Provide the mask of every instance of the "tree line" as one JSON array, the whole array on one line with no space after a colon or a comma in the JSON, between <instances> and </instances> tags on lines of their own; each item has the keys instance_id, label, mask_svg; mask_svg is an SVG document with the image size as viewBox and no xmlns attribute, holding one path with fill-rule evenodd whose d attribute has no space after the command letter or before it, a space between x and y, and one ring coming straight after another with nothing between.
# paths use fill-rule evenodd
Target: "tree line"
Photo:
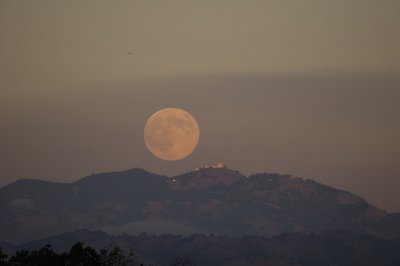
<instances>
[{"instance_id":1,"label":"tree line","mask_svg":"<svg viewBox=\"0 0 400 266\"><path fill-rule=\"evenodd\" d=\"M98 252L93 248L84 244L83 242L78 242L72 246L69 252L56 253L49 244L39 249L29 251L25 250L18 251L10 257L0 249L0 266L154 266L147 264L139 264L137 255L132 251L125 255L124 251L119 246L104 248ZM177 257L170 260L169 266L186 266L193 265L191 257Z\"/></svg>"},{"instance_id":2,"label":"tree line","mask_svg":"<svg viewBox=\"0 0 400 266\"><path fill-rule=\"evenodd\" d=\"M53 250L50 245L46 245L42 248L30 251L26 250L17 251L15 254L10 257L0 250L0 266L79 266L125 266L136 265L137 257L132 251L129 254L125 255L123 250L118 247L110 247L102 249L98 252L93 248L84 244L83 242L78 242L71 247L69 252L58 253Z\"/></svg>"}]
</instances>

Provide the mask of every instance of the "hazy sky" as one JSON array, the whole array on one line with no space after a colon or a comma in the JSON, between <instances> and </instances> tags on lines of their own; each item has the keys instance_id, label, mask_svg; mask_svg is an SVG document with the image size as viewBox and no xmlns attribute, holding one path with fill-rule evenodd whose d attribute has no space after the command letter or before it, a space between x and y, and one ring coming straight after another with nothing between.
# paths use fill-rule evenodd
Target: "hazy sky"
<instances>
[{"instance_id":1,"label":"hazy sky","mask_svg":"<svg viewBox=\"0 0 400 266\"><path fill-rule=\"evenodd\" d=\"M0 1L0 186L24 177L70 182L90 173L141 167L153 172L170 175L184 172L207 163L222 161L246 174L263 171L286 173L315 179L323 183L351 191L386 209L400 211L400 139L400 33L400 1L339 0L335 1L104 1ZM198 149L187 159L176 162L162 162L147 151L143 142L143 129L147 118L154 112L165 107L178 107L189 111L199 122L201 133Z\"/></svg>"}]
</instances>

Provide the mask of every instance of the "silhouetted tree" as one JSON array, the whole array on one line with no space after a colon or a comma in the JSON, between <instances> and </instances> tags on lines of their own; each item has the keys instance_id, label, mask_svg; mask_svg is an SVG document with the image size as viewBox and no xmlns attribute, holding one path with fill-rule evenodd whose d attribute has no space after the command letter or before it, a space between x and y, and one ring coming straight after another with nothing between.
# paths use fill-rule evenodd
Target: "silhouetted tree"
<instances>
[{"instance_id":1,"label":"silhouetted tree","mask_svg":"<svg viewBox=\"0 0 400 266\"><path fill-rule=\"evenodd\" d=\"M47 245L42 248L38 250L34 250L30 252L26 250L17 251L14 256L11 257L8 262L4 259L2 265L0 262L0 265L15 266L43 266L41 265L64 266L65 264L66 253L58 254L51 249L50 245Z\"/></svg>"},{"instance_id":2,"label":"silhouetted tree","mask_svg":"<svg viewBox=\"0 0 400 266\"><path fill-rule=\"evenodd\" d=\"M5 266L9 265L7 261L8 255L3 253L1 249L0 250L0 266Z\"/></svg>"},{"instance_id":3,"label":"silhouetted tree","mask_svg":"<svg viewBox=\"0 0 400 266\"><path fill-rule=\"evenodd\" d=\"M96 250L89 246L84 246L83 242L78 242L71 247L69 253L62 252L64 253L59 254L52 250L50 245L47 245L40 249L31 251L24 250L18 251L7 261L8 256L0 250L0 266L134 266L137 259L137 257L132 251L126 256L121 248L117 247L111 248L111 246L100 250L100 253L97 253Z\"/></svg>"},{"instance_id":4,"label":"silhouetted tree","mask_svg":"<svg viewBox=\"0 0 400 266\"><path fill-rule=\"evenodd\" d=\"M31 261L30 252L25 250L20 250L22 251L18 251L10 258L9 263L9 265L16 266L27 266L36 265Z\"/></svg>"},{"instance_id":5,"label":"silhouetted tree","mask_svg":"<svg viewBox=\"0 0 400 266\"><path fill-rule=\"evenodd\" d=\"M104 266L127 266L134 265L137 259L137 257L132 251L127 255L129 256L125 256L123 251L122 249L118 247L114 247L114 248L110 250L111 247L109 245L108 249L101 249L100 252L99 261L99 265Z\"/></svg>"},{"instance_id":6,"label":"silhouetted tree","mask_svg":"<svg viewBox=\"0 0 400 266\"><path fill-rule=\"evenodd\" d=\"M45 245L44 247L37 251L38 250L31 251L31 252L30 256L32 261L35 262L35 265L47 265L58 266L62 266L64 265L64 261L66 256L65 253L59 254L58 254L52 250L50 245Z\"/></svg>"},{"instance_id":7,"label":"silhouetted tree","mask_svg":"<svg viewBox=\"0 0 400 266\"><path fill-rule=\"evenodd\" d=\"M96 251L92 248L88 246L84 247L83 242L78 242L72 246L70 251L67 255L67 257L65 265L68 266L98 266L99 256Z\"/></svg>"}]
</instances>

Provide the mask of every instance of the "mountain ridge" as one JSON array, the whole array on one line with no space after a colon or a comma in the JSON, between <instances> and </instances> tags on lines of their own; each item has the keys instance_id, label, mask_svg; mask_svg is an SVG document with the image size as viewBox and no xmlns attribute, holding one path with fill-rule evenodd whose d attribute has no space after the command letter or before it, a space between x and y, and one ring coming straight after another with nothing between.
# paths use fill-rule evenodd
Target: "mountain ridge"
<instances>
[{"instance_id":1,"label":"mountain ridge","mask_svg":"<svg viewBox=\"0 0 400 266\"><path fill-rule=\"evenodd\" d=\"M274 173L260 173L246 176L235 170L224 168L219 169L203 168L171 177L151 173L141 168L89 175L70 183L60 183L36 180L22 179L0 189L0 240L13 243L21 243L81 228L96 229L107 228L112 231L133 230L126 233L137 233L141 230L160 233L177 233L181 229L188 234L195 233L209 233L235 235L264 235L269 236L287 232L319 232L334 229L346 229L383 237L393 237L400 236L400 222L395 213L393 215L369 203L365 199L346 191L333 188L308 179Z\"/></svg>"}]
</instances>

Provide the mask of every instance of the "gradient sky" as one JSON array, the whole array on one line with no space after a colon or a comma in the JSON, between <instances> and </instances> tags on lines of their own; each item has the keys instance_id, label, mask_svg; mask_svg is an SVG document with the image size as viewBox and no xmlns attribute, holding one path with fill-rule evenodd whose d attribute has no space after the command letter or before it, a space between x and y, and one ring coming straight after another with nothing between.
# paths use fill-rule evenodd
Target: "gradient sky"
<instances>
[{"instance_id":1,"label":"gradient sky","mask_svg":"<svg viewBox=\"0 0 400 266\"><path fill-rule=\"evenodd\" d=\"M277 172L312 178L320 182L356 193L376 205L391 211L400 211L400 122L400 16L400 1L339 0L335 1L39 1L0 1L0 186L21 178L35 178L56 181L69 182L91 173L140 167L153 172L170 175L189 171L206 163L221 162L246 174L258 172ZM143 129L147 118L154 112L164 107L178 107L189 111L199 122L201 133L198 149L188 158L177 162L161 162L147 151L143 141Z\"/></svg>"}]
</instances>

